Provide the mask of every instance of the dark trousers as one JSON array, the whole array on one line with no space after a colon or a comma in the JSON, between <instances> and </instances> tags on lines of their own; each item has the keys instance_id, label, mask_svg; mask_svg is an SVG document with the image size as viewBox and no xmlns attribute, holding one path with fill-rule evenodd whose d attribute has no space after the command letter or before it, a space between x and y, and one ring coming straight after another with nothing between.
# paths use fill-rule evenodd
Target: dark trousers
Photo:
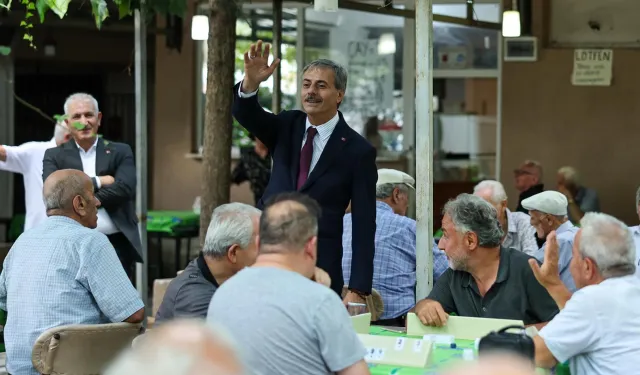
<instances>
[{"instance_id":1,"label":"dark trousers","mask_svg":"<svg viewBox=\"0 0 640 375\"><path fill-rule=\"evenodd\" d=\"M132 246L127 238L120 232L118 232L107 236L110 242L115 249L119 259L127 275L134 284L135 282L134 278L135 264L134 258L130 252L133 251Z\"/></svg>"}]
</instances>

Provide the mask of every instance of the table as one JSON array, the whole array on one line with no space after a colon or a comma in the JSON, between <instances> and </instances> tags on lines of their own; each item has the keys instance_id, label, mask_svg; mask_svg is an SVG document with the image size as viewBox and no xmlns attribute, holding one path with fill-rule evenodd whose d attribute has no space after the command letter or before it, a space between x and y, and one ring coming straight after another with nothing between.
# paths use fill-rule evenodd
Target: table
<instances>
[{"instance_id":1,"label":"table","mask_svg":"<svg viewBox=\"0 0 640 375\"><path fill-rule=\"evenodd\" d=\"M162 211L148 211L147 218L147 233L150 238L156 238L158 247L158 267L160 271L158 277L162 277L161 272L163 268L162 247L162 238L169 238L175 240L175 262L176 272L181 269L180 256L183 238L187 240L187 247L185 255L185 265L189 262L191 239L195 237L199 237L200 225L200 215L191 211L175 211L166 210Z\"/></svg>"},{"instance_id":2,"label":"table","mask_svg":"<svg viewBox=\"0 0 640 375\"><path fill-rule=\"evenodd\" d=\"M448 345L442 345L436 344L430 356L428 364L426 368L414 368L375 364L369 364L371 375L435 375L440 373L448 367L457 363L462 360L462 354L464 349L472 349L476 346L473 340L467 340L455 339L457 348L453 349ZM370 331L370 335L381 335L395 337L408 337L405 333L391 331L379 326L371 326ZM568 366L564 365L559 365L556 369L556 374L561 374L570 375Z\"/></svg>"}]
</instances>

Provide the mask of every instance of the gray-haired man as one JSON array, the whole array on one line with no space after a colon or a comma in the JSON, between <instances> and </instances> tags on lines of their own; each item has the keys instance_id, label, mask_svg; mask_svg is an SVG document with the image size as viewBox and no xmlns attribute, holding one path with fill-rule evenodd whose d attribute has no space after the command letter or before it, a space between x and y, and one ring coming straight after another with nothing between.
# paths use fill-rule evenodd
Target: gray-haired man
<instances>
[{"instance_id":1,"label":"gray-haired man","mask_svg":"<svg viewBox=\"0 0 640 375\"><path fill-rule=\"evenodd\" d=\"M265 200L280 193L298 191L312 197L322 208L323 215L319 220L318 249L318 266L328 272L332 280L331 288L340 295L344 285L341 265L342 253L343 216L351 200L354 232L353 237L353 260L350 266L351 276L344 302L362 302L372 289L376 207L375 190L377 175L375 148L348 125L338 109L344 98L347 85L347 72L342 66L330 60L315 60L303 68L303 82L300 90L304 111L283 111L278 114L268 113L260 105L257 99L258 86L271 76L278 63L278 58L269 66L269 46L264 47L259 40L244 56L245 79L234 88L233 114L238 122L265 144L273 158L272 174L264 195L256 206L262 207Z\"/></svg>"},{"instance_id":2,"label":"gray-haired man","mask_svg":"<svg viewBox=\"0 0 640 375\"><path fill-rule=\"evenodd\" d=\"M171 281L156 315L156 324L176 318L205 318L212 297L219 286L228 279L239 271L255 262L257 255L256 239L261 211L249 205L241 203L229 203L217 207L214 211L208 228L202 253L195 259L188 264L184 271Z\"/></svg>"},{"instance_id":3,"label":"gray-haired man","mask_svg":"<svg viewBox=\"0 0 640 375\"><path fill-rule=\"evenodd\" d=\"M522 320L526 325L546 323L558 313L558 308L549 294L537 281L529 265L529 256L516 250L500 247L503 234L498 221L495 208L481 198L467 194L461 194L454 200L448 202L444 208L444 215L442 223L443 235L438 245L448 255L450 267L437 281L428 298L419 302L416 306L416 313L424 325L443 326L447 322L448 314L455 313L459 316Z\"/></svg>"}]
</instances>

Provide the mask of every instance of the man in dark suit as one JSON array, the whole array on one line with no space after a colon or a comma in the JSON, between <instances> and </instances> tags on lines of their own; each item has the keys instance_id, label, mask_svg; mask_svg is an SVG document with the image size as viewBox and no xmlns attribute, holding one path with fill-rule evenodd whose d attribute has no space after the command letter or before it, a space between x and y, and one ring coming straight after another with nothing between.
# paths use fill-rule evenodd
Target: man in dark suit
<instances>
[{"instance_id":1,"label":"man in dark suit","mask_svg":"<svg viewBox=\"0 0 640 375\"><path fill-rule=\"evenodd\" d=\"M74 169L83 171L93 180L95 196L99 203L97 230L105 234L115 248L125 270L130 277L133 273L133 263L142 261L142 249L134 207L136 188L136 172L132 150L127 144L106 141L98 136L102 115L99 111L97 101L90 94L79 93L69 96L64 105L67 125L73 138L57 147L48 149L45 153L43 161L43 181L54 171L65 169Z\"/></svg>"},{"instance_id":2,"label":"man in dark suit","mask_svg":"<svg viewBox=\"0 0 640 375\"><path fill-rule=\"evenodd\" d=\"M319 223L318 248L318 267L327 271L332 280L331 288L340 294L343 286L342 265L342 246L343 216L351 200L353 223L353 257L349 290L343 301L364 303L364 299L372 290L376 204L375 193L377 177L375 160L376 150L365 139L348 126L338 108L344 97L347 83L347 72L343 67L329 60L316 60L304 68L301 94L304 111L284 111L276 115L265 111L258 102L257 93L260 84L270 77L280 61L276 59L269 67L269 44L263 49L262 41L258 41L244 55L245 75L243 81L234 87L233 116L248 130L266 145L273 159L272 175L263 197L257 204L260 209L268 198L282 192L299 191L312 197L320 204L322 211Z\"/></svg>"}]
</instances>

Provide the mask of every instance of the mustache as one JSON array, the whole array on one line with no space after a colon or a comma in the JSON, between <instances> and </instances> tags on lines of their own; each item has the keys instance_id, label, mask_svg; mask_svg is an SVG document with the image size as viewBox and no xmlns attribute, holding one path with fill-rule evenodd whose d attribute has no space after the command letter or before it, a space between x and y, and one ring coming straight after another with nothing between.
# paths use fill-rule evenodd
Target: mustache
<instances>
[{"instance_id":1,"label":"mustache","mask_svg":"<svg viewBox=\"0 0 640 375\"><path fill-rule=\"evenodd\" d=\"M313 101L320 100L322 99L317 96L313 95L307 95L305 99L305 101L309 101L311 100Z\"/></svg>"}]
</instances>

